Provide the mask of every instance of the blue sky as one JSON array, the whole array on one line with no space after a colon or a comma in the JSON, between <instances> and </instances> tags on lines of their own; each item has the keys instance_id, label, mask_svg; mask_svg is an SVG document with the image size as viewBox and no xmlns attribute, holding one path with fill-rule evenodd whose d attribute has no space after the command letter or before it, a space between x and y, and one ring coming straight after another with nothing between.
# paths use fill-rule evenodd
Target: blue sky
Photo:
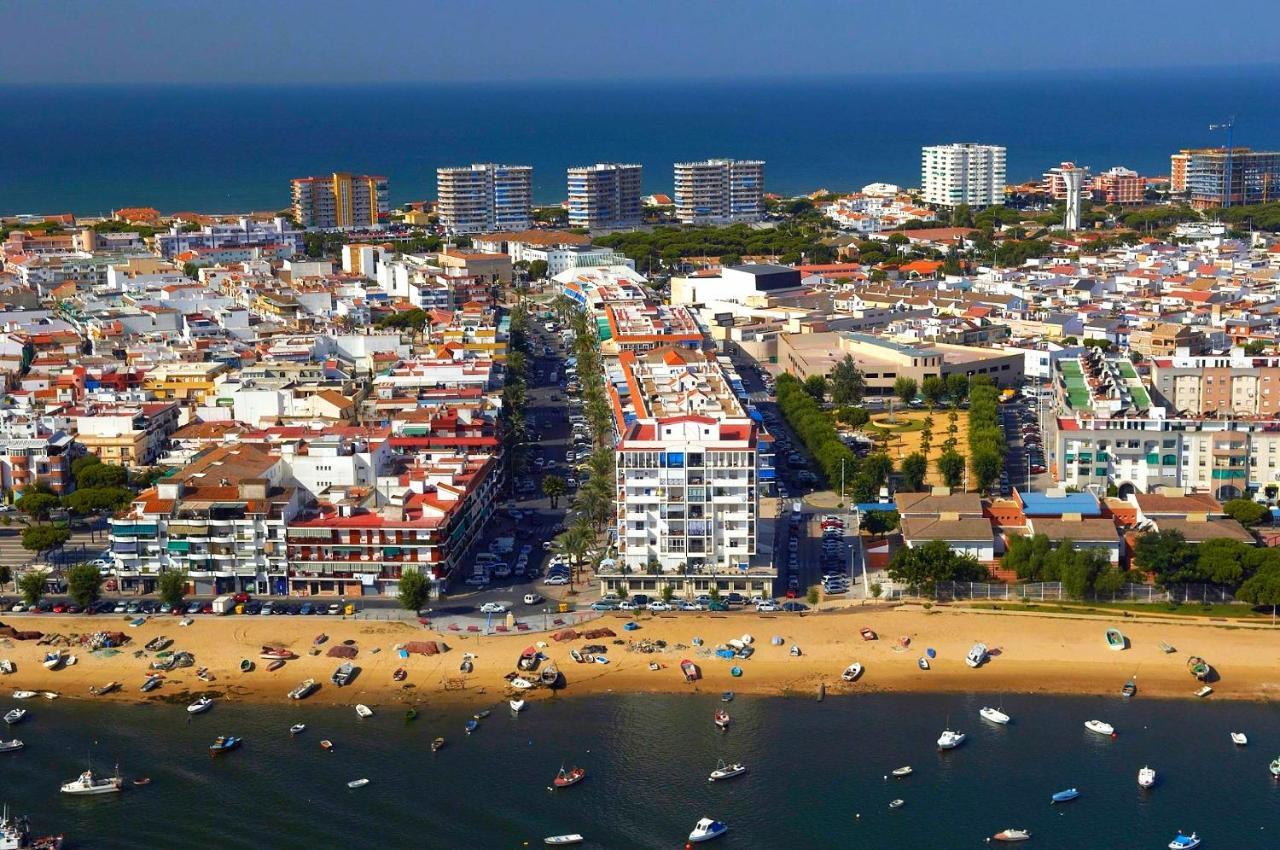
<instances>
[{"instance_id":1,"label":"blue sky","mask_svg":"<svg viewBox=\"0 0 1280 850\"><path fill-rule=\"evenodd\" d=\"M169 83L346 83L546 80L611 81L658 78L696 79L1038 70L1252 65L1279 61L1273 41L1280 21L1280 0L1076 0L1070 4L1034 0L738 0L719 2L700 0L418 0L197 0L6 0L0 13L8 37L0 57L0 83L110 83L151 81Z\"/></svg>"}]
</instances>

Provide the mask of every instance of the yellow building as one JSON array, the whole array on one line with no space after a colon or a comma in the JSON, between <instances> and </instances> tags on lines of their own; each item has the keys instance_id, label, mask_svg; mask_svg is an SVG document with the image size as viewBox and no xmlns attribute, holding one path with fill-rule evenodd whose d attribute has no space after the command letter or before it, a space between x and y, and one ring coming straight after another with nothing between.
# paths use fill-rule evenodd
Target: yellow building
<instances>
[{"instance_id":1,"label":"yellow building","mask_svg":"<svg viewBox=\"0 0 1280 850\"><path fill-rule=\"evenodd\" d=\"M298 178L291 181L292 204L294 216L299 225L305 228L340 228L375 226L389 211L389 185L386 177L375 175L357 175L346 172L336 172L329 176Z\"/></svg>"},{"instance_id":2,"label":"yellow building","mask_svg":"<svg viewBox=\"0 0 1280 850\"><path fill-rule=\"evenodd\" d=\"M144 383L144 389L149 391L156 400L190 401L201 405L209 395L216 392L229 368L225 363L198 362L190 363L163 364L147 374Z\"/></svg>"}]
</instances>

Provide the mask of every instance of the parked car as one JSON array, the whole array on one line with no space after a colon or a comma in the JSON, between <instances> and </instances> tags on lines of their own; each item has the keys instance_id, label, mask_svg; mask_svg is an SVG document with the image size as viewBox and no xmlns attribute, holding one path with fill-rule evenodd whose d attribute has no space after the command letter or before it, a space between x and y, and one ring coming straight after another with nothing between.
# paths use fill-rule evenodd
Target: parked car
<instances>
[{"instance_id":1,"label":"parked car","mask_svg":"<svg viewBox=\"0 0 1280 850\"><path fill-rule=\"evenodd\" d=\"M661 600L656 600L648 603L647 608L650 612L667 612L673 610L672 606L666 602Z\"/></svg>"},{"instance_id":2,"label":"parked car","mask_svg":"<svg viewBox=\"0 0 1280 850\"><path fill-rule=\"evenodd\" d=\"M590 606L591 610L601 612L618 610L619 603L613 601L603 600L595 602Z\"/></svg>"},{"instance_id":3,"label":"parked car","mask_svg":"<svg viewBox=\"0 0 1280 850\"><path fill-rule=\"evenodd\" d=\"M506 613L507 609L506 605L504 603L496 602L488 602L481 605L479 609L481 613L496 614Z\"/></svg>"},{"instance_id":4,"label":"parked car","mask_svg":"<svg viewBox=\"0 0 1280 850\"><path fill-rule=\"evenodd\" d=\"M728 604L723 601L713 600L707 606L707 611L724 612L729 610Z\"/></svg>"},{"instance_id":5,"label":"parked car","mask_svg":"<svg viewBox=\"0 0 1280 850\"><path fill-rule=\"evenodd\" d=\"M309 602L304 602L301 607L300 612L301 615L308 615L312 614L313 609L313 605Z\"/></svg>"},{"instance_id":6,"label":"parked car","mask_svg":"<svg viewBox=\"0 0 1280 850\"><path fill-rule=\"evenodd\" d=\"M563 575L552 575L543 581L544 585L557 586L567 585L569 581L568 577Z\"/></svg>"},{"instance_id":7,"label":"parked car","mask_svg":"<svg viewBox=\"0 0 1280 850\"><path fill-rule=\"evenodd\" d=\"M677 603L676 608L681 611L699 611L703 610L704 606L696 602L684 600Z\"/></svg>"},{"instance_id":8,"label":"parked car","mask_svg":"<svg viewBox=\"0 0 1280 850\"><path fill-rule=\"evenodd\" d=\"M758 613L777 612L781 610L781 608L776 602L769 600L760 603L756 605L756 610Z\"/></svg>"}]
</instances>

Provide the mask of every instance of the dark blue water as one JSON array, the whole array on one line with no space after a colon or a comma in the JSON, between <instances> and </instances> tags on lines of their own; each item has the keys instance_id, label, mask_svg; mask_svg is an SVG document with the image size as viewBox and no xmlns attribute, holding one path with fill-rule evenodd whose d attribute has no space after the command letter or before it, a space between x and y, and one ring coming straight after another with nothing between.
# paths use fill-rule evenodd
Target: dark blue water
<instances>
[{"instance_id":1,"label":"dark blue water","mask_svg":"<svg viewBox=\"0 0 1280 850\"><path fill-rule=\"evenodd\" d=\"M553 834L581 832L588 848L677 848L700 816L718 817L731 825L721 850L866 847L911 850L984 846L984 838L1011 825L1032 830L1034 848L1162 848L1180 828L1199 831L1208 850L1280 847L1280 784L1268 775L1268 762L1280 754L1280 711L1274 705L1103 698L1008 697L1001 702L1015 722L1004 729L983 722L976 711L992 697L877 695L816 701L740 697L729 706L735 721L727 734L713 728L714 696L618 696L535 702L518 718L498 709L471 738L462 734L463 713L428 710L408 725L399 706L376 707L375 717L361 722L349 708L219 706L189 722L182 707L28 703L33 717L12 730L28 743L24 752L0 756L0 794L13 810L32 814L37 831L64 830L76 848L310 847L519 848ZM110 797L67 798L56 789L82 769L89 749L98 767L154 778L150 786ZM561 764L584 766L590 774L579 786L552 793L545 789ZM705 779L720 758L747 762L748 775L715 785ZM215 734L244 735L244 748L215 760L204 750ZM934 744L948 719L970 739L957 751L939 755ZM1094 716L1114 723L1120 735L1112 741L1087 732L1081 724ZM1160 783L1148 792L1137 787L1136 773L1146 763L1157 769ZM1074 785L1083 792L1076 802L1051 807L1049 794ZM916 769L906 780L884 780L884 774L905 763ZM1234 729L1248 732L1251 746L1237 749L1227 735ZM304 735L290 739L286 726L300 719L309 724ZM428 741L437 734L447 736L447 747L433 756ZM372 784L352 792L345 783L361 776ZM322 736L336 742L333 754L318 749ZM894 797L907 801L898 811L887 809Z\"/></svg>"},{"instance_id":2,"label":"dark blue water","mask_svg":"<svg viewBox=\"0 0 1280 850\"><path fill-rule=\"evenodd\" d=\"M290 177L342 170L386 174L395 201L434 197L436 167L494 160L533 164L536 198L543 203L563 200L566 167L600 161L639 161L648 191L671 191L673 161L718 156L764 158L767 189L788 195L821 187L846 191L876 180L918 185L921 145L963 140L1005 144L1011 182L1029 178L1066 158L1101 169L1122 164L1148 174L1168 174L1168 156L1178 148L1226 142L1206 126L1236 115L1235 143L1261 148L1280 146L1280 111L1274 108L1280 68L983 75L763 82L400 86L337 88L224 88L162 87L0 88L0 212L100 212L125 205L151 205L166 211L270 209L288 206Z\"/></svg>"}]
</instances>

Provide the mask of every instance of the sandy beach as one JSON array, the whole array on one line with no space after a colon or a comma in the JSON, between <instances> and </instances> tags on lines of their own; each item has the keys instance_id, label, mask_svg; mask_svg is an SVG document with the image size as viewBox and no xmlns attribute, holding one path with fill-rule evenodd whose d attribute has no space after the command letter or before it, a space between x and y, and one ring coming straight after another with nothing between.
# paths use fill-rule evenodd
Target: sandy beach
<instances>
[{"instance_id":1,"label":"sandy beach","mask_svg":"<svg viewBox=\"0 0 1280 850\"><path fill-rule=\"evenodd\" d=\"M68 635L117 628L133 640L118 654L105 659L75 647L78 664L49 672L39 663L48 648L31 641L0 640L0 657L14 661L18 671L0 678L0 697L19 689L58 692L63 698L185 702L202 693L242 702L277 702L302 679L314 678L322 684L307 704L492 704L511 693L503 676L513 671L522 648L545 640L544 652L564 673L563 689L528 691L528 700L617 692L721 692L814 697L822 683L828 695L863 692L990 692L1118 695L1125 681L1136 674L1140 696L1191 698L1199 685L1185 669L1189 655L1203 656L1214 668L1212 699L1266 700L1280 697L1280 629L1240 627L1224 623L986 612L970 609L906 606L799 615L719 614L641 615L636 631L623 631L627 616L606 616L586 626L612 628L618 638L556 642L547 634L477 636L427 630L414 623L279 617L197 617L189 627L180 627L177 618L159 617L133 629L123 619L10 615L3 622L16 628ZM154 654L134 654L159 634L174 639L173 649L195 653L196 666L166 673L163 685L146 695L139 690ZM316 633L330 635L322 650L348 640L356 641L359 677L341 690L328 680L341 659L309 654ZM753 636L756 652L749 660L727 661L705 652L745 633ZM436 640L450 647L443 655L400 658L394 647L409 640ZM263 645L285 646L300 656L271 673L257 654ZM569 652L588 643L607 645L609 664L578 664ZM964 665L964 653L978 640L990 647L992 658L976 671ZM1108 626L1120 627L1131 643L1126 651L1109 650L1103 635ZM685 684L679 666L683 658L694 659L704 676L697 684ZM646 654L612 641L665 641L668 649ZM866 673L854 684L841 682L840 672L854 660L863 663ZM89 688L118 680L122 688L109 696L91 697ZM919 670L917 660L927 647L937 651L930 671ZM474 671L467 676L458 671L465 652L474 654ZM865 642L858 634L863 625L878 631L879 640ZM197 667L208 667L215 680L207 683L196 678ZM253 658L257 669L244 674L238 669L242 658ZM404 682L393 682L392 673L402 665L409 674ZM702 655L690 644L695 636L703 639ZM1171 655L1160 650L1162 640L1177 648ZM740 678L729 674L734 663L744 670ZM903 636L911 638L909 649L899 647ZM790 655L792 645L800 646L801 656Z\"/></svg>"}]
</instances>

